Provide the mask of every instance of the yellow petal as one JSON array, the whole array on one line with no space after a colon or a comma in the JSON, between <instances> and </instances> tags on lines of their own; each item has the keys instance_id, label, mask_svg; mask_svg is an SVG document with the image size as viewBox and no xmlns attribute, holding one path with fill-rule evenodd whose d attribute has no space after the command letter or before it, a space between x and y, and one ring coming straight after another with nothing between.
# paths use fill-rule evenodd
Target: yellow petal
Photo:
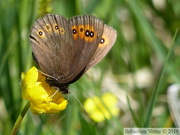
<instances>
[{"instance_id":1,"label":"yellow petal","mask_svg":"<svg viewBox=\"0 0 180 135\"><path fill-rule=\"evenodd\" d=\"M52 102L51 101L49 109L47 109L47 113L56 113L65 109L68 103L66 100L64 100L60 103L62 104L56 104Z\"/></svg>"},{"instance_id":2,"label":"yellow petal","mask_svg":"<svg viewBox=\"0 0 180 135\"><path fill-rule=\"evenodd\" d=\"M25 75L23 72L22 77L23 77L22 80L22 85L29 85L30 86L35 84L38 78L38 71L36 67L32 67Z\"/></svg>"},{"instance_id":3,"label":"yellow petal","mask_svg":"<svg viewBox=\"0 0 180 135\"><path fill-rule=\"evenodd\" d=\"M85 101L84 106L85 109L89 115L93 120L97 122L101 122L105 120L105 119L109 119L113 116L117 116L119 113L119 108L117 106L118 100L116 96L110 93L106 93L104 94L103 94L101 98L96 96L89 98Z\"/></svg>"},{"instance_id":4,"label":"yellow petal","mask_svg":"<svg viewBox=\"0 0 180 135\"><path fill-rule=\"evenodd\" d=\"M37 67L32 67L26 74L22 73L21 78L22 76L22 97L25 99L30 101L31 105L31 107L30 108L32 112L36 114L41 113L57 113L65 109L68 103L67 100L64 99L61 93L52 87L48 86L50 85L46 83L46 77L41 74L36 68Z\"/></svg>"}]
</instances>

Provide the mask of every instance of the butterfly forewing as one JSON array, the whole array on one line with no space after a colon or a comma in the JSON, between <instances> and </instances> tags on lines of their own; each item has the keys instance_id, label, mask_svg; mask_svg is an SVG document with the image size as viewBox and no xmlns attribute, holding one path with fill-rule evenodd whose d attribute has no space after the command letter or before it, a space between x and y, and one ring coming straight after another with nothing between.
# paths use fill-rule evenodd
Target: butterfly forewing
<instances>
[{"instance_id":1,"label":"butterfly forewing","mask_svg":"<svg viewBox=\"0 0 180 135\"><path fill-rule=\"evenodd\" d=\"M67 20L63 17L59 15L46 15L45 17L38 20L34 25L30 36L31 44L34 56L42 72L50 76L59 80L68 74L69 74L70 68L70 64L71 58L70 60L72 50L74 43L73 45L72 33L69 31L70 27Z\"/></svg>"},{"instance_id":2,"label":"butterfly forewing","mask_svg":"<svg viewBox=\"0 0 180 135\"><path fill-rule=\"evenodd\" d=\"M31 35L30 36L30 40L33 53L34 57L35 57L35 61L39 66L42 71L47 73L48 74L53 74L53 70L51 70L51 72L48 72L49 70L53 68L53 66L49 67L47 66L47 62L49 62L49 65L53 65L54 61L55 63L53 55L54 53L54 48L51 46L54 44L52 40L49 40L51 36L48 32L44 30L44 26L47 26L41 17L34 25L32 29Z\"/></svg>"}]
</instances>

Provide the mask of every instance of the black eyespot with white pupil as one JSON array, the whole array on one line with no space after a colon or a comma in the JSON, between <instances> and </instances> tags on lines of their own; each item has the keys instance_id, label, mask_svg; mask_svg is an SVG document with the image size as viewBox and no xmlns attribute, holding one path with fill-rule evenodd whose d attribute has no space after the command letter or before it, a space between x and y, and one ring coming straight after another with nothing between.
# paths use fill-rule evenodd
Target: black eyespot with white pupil
<instances>
[{"instance_id":1,"label":"black eyespot with white pupil","mask_svg":"<svg viewBox=\"0 0 180 135\"><path fill-rule=\"evenodd\" d=\"M78 32L76 31L78 30L74 29L72 30L73 34L76 34Z\"/></svg>"},{"instance_id":2,"label":"black eyespot with white pupil","mask_svg":"<svg viewBox=\"0 0 180 135\"><path fill-rule=\"evenodd\" d=\"M41 31L39 31L39 35L42 36L43 34L43 32Z\"/></svg>"},{"instance_id":3,"label":"black eyespot with white pupil","mask_svg":"<svg viewBox=\"0 0 180 135\"><path fill-rule=\"evenodd\" d=\"M103 38L101 38L100 42L102 45L105 41L105 39Z\"/></svg>"},{"instance_id":4,"label":"black eyespot with white pupil","mask_svg":"<svg viewBox=\"0 0 180 135\"><path fill-rule=\"evenodd\" d=\"M89 37L93 37L94 36L94 32L92 30L89 35L91 36Z\"/></svg>"},{"instance_id":5,"label":"black eyespot with white pupil","mask_svg":"<svg viewBox=\"0 0 180 135\"><path fill-rule=\"evenodd\" d=\"M58 30L58 26L56 24L55 29Z\"/></svg>"},{"instance_id":6,"label":"black eyespot with white pupil","mask_svg":"<svg viewBox=\"0 0 180 135\"><path fill-rule=\"evenodd\" d=\"M86 37L90 36L90 34L89 30L86 30L85 35Z\"/></svg>"}]
</instances>

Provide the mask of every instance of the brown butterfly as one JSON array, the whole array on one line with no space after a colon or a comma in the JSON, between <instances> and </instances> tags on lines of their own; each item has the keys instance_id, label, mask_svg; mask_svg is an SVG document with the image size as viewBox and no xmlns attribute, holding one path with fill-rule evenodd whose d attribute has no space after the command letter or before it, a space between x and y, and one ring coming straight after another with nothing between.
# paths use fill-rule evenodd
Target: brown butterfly
<instances>
[{"instance_id":1,"label":"brown butterfly","mask_svg":"<svg viewBox=\"0 0 180 135\"><path fill-rule=\"evenodd\" d=\"M84 15L76 16L70 19L67 19L60 15L49 14L44 17L37 20L34 25L30 36L30 40L33 53L33 57L35 61L39 67L41 71L46 77L47 82L52 86L57 88L64 93L68 93L68 85L78 80L87 70L95 65L101 61L109 51L113 45L115 41L117 36L117 32L111 27L105 24L99 19L94 16L90 15Z\"/></svg>"}]
</instances>

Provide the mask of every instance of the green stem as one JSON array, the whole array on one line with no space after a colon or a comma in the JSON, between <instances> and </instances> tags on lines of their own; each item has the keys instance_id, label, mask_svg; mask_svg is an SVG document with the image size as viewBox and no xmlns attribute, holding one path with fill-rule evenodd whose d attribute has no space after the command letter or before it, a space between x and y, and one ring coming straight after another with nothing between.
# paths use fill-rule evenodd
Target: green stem
<instances>
[{"instance_id":1,"label":"green stem","mask_svg":"<svg viewBox=\"0 0 180 135\"><path fill-rule=\"evenodd\" d=\"M14 125L12 130L11 135L16 135L17 132L21 122L23 119L25 115L30 107L30 102L27 102L27 103L21 112L16 121Z\"/></svg>"}]
</instances>

